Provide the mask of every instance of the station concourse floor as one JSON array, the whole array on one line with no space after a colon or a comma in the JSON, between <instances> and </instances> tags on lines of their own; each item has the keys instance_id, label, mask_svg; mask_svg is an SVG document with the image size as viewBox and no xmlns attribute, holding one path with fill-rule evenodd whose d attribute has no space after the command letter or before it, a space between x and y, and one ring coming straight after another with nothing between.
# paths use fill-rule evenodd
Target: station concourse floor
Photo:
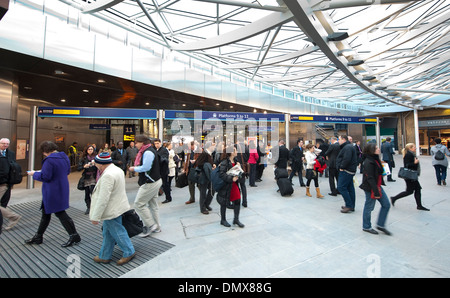
<instances>
[{"instance_id":1,"label":"station concourse floor","mask_svg":"<svg viewBox=\"0 0 450 298\"><path fill-rule=\"evenodd\" d=\"M362 211L365 198L362 189L356 188L356 212L345 214L340 212L343 201L341 196L329 196L328 178L319 178L320 190L325 197L318 200L312 181L311 188L312 197L306 197L304 187L300 187L298 177L294 177L294 194L289 197L280 197L273 175L273 167L269 165L257 187L249 187L247 179L248 208L241 207L240 219L245 228L234 226L227 228L220 224L219 206L214 197L211 206L213 210L207 215L200 213L198 202L200 193L196 189L196 203L185 205L189 197L188 188L176 188L172 182L172 203L160 204L161 232L151 236L175 245L156 257L122 275L123 278L349 278L381 277L386 278L446 278L450 277L450 195L450 185L438 187L430 156L420 156L421 167L422 203L432 211L417 211L413 195L400 199L389 211L386 228L393 233L391 237L382 233L373 235L362 231ZM33 189L26 189L26 177L23 182L13 187L10 205L41 200L41 183L36 181ZM70 205L75 208L85 211L84 192L75 189L81 172L74 172L69 175L71 186ZM396 176L402 163L402 156L397 154L394 159L397 166L393 169L395 182L386 182L384 189L389 197L405 190L405 182ZM127 178L127 195L132 207L138 189L137 178ZM372 214L372 224L375 229L380 206L378 202ZM232 224L233 210L227 209L227 219ZM355 175L361 183L362 176L359 172ZM162 194L160 203L166 198Z\"/></svg>"}]
</instances>

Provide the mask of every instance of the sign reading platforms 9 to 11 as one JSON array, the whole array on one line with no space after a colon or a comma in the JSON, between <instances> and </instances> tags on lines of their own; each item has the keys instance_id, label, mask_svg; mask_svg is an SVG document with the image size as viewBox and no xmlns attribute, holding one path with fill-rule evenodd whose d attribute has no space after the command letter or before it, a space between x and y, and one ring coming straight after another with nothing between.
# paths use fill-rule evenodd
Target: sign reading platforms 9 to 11
<instances>
[{"instance_id":1,"label":"sign reading platforms 9 to 11","mask_svg":"<svg viewBox=\"0 0 450 298\"><path fill-rule=\"evenodd\" d=\"M340 116L334 116L312 115L291 115L290 120L292 122L316 122L339 123L344 123L367 124L376 124L378 119L374 117L370 118L364 117Z\"/></svg>"}]
</instances>

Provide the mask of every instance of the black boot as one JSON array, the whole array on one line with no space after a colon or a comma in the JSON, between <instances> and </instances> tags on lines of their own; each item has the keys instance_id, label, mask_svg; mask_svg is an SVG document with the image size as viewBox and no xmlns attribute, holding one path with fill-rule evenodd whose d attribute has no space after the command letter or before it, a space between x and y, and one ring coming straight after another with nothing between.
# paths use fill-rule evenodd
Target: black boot
<instances>
[{"instance_id":1,"label":"black boot","mask_svg":"<svg viewBox=\"0 0 450 298\"><path fill-rule=\"evenodd\" d=\"M69 235L69 240L65 243L60 246L64 247L68 247L75 243L79 243L81 241L81 237L79 235L76 230L75 225L72 219L70 218L65 218L60 220L63 226Z\"/></svg>"},{"instance_id":2,"label":"black boot","mask_svg":"<svg viewBox=\"0 0 450 298\"><path fill-rule=\"evenodd\" d=\"M28 244L42 244L43 242L43 235L41 234L35 234L31 239L25 240L25 243Z\"/></svg>"},{"instance_id":3,"label":"black boot","mask_svg":"<svg viewBox=\"0 0 450 298\"><path fill-rule=\"evenodd\" d=\"M81 238L78 233L76 233L71 235L70 234L69 240L65 243L60 246L64 247L68 247L71 246L75 243L79 243L81 240Z\"/></svg>"},{"instance_id":4,"label":"black boot","mask_svg":"<svg viewBox=\"0 0 450 298\"><path fill-rule=\"evenodd\" d=\"M415 191L414 195L417 207L417 210L429 211L431 210L427 208L422 205L421 198L421 192L417 191Z\"/></svg>"},{"instance_id":5,"label":"black boot","mask_svg":"<svg viewBox=\"0 0 450 298\"><path fill-rule=\"evenodd\" d=\"M225 205L221 205L220 208L221 217L221 221L220 224L226 227L230 227L231 226L226 220L226 215L225 217L226 211L226 207Z\"/></svg>"},{"instance_id":6,"label":"black boot","mask_svg":"<svg viewBox=\"0 0 450 298\"><path fill-rule=\"evenodd\" d=\"M239 201L241 200L238 200L236 204L234 206L234 217L233 224L235 224L242 228L244 227L244 223L243 225L239 220L240 206Z\"/></svg>"},{"instance_id":7,"label":"black boot","mask_svg":"<svg viewBox=\"0 0 450 298\"><path fill-rule=\"evenodd\" d=\"M233 221L233 224L237 225L241 228L243 228L246 226L240 222L238 218L237 220L236 217Z\"/></svg>"}]
</instances>

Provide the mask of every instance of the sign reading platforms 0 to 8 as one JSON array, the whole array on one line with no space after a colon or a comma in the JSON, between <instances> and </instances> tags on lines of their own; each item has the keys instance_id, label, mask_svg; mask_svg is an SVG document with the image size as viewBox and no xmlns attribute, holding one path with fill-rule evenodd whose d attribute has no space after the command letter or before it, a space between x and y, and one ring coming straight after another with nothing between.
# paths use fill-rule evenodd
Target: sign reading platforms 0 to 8
<instances>
[{"instance_id":1,"label":"sign reading platforms 0 to 8","mask_svg":"<svg viewBox=\"0 0 450 298\"><path fill-rule=\"evenodd\" d=\"M292 114L290 118L291 123L292 122L316 122L339 123L345 123L368 124L376 124L377 122L377 118L360 117L344 116L334 116L312 115L296 115Z\"/></svg>"}]
</instances>

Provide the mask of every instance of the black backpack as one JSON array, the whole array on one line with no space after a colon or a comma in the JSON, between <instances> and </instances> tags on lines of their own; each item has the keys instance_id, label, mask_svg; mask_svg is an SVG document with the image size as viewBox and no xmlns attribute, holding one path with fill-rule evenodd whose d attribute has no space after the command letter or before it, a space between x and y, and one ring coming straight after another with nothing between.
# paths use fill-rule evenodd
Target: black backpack
<instances>
[{"instance_id":1,"label":"black backpack","mask_svg":"<svg viewBox=\"0 0 450 298\"><path fill-rule=\"evenodd\" d=\"M445 154L441 151L438 149L438 150L435 154L435 159L438 160L444 160L445 156Z\"/></svg>"},{"instance_id":2,"label":"black backpack","mask_svg":"<svg viewBox=\"0 0 450 298\"><path fill-rule=\"evenodd\" d=\"M21 167L18 163L14 161L10 161L10 167L8 184L12 185L16 184L20 184L22 181L22 171Z\"/></svg>"}]
</instances>

